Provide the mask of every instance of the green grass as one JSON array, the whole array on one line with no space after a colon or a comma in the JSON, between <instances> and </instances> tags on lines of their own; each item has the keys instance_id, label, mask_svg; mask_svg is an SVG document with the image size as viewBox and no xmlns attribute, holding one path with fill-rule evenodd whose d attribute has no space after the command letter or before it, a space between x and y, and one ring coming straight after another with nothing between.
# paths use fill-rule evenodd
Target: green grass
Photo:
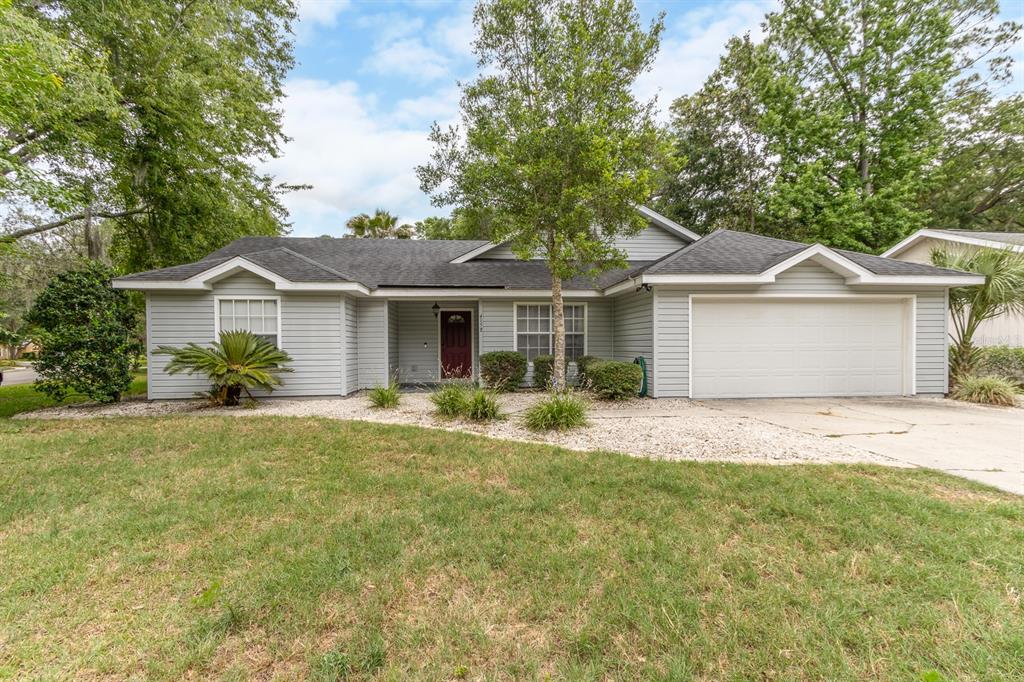
<instances>
[{"instance_id":1,"label":"green grass","mask_svg":"<svg viewBox=\"0 0 1024 682\"><path fill-rule=\"evenodd\" d=\"M1008 679L1019 675L1024 643L1024 501L969 482L929 471L827 466L781 467L659 462L608 454L587 454L434 430L315 419L194 417L73 422L3 421L0 431L0 675L34 678L147 677L153 679L529 678L712 679L918 679L933 669L946 679Z\"/></svg>"},{"instance_id":2,"label":"green grass","mask_svg":"<svg viewBox=\"0 0 1024 682\"><path fill-rule=\"evenodd\" d=\"M35 389L32 384L18 384L20 385L0 386L0 418L8 418L16 414L44 408L88 401L87 397L75 394L70 395L60 402L55 401ZM128 391L128 396L146 395L147 385L145 374L135 377Z\"/></svg>"}]
</instances>

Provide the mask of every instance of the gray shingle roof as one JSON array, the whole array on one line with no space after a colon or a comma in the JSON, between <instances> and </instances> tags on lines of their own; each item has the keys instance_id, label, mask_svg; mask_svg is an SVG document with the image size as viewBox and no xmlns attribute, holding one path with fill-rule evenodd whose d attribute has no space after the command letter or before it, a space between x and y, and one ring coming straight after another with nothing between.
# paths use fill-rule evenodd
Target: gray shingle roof
<instances>
[{"instance_id":1,"label":"gray shingle roof","mask_svg":"<svg viewBox=\"0 0 1024 682\"><path fill-rule=\"evenodd\" d=\"M759 274L808 248L808 244L768 237L756 234L726 230L719 230L684 248L669 255L646 268L645 272L651 274ZM909 263L853 251L834 249L840 254L873 273L879 275L936 275L965 274L955 271L921 264Z\"/></svg>"},{"instance_id":2,"label":"gray shingle roof","mask_svg":"<svg viewBox=\"0 0 1024 682\"><path fill-rule=\"evenodd\" d=\"M454 265L450 260L488 243L480 240L413 240L261 237L247 237L235 241L198 262L126 276L123 281L182 281L239 255L289 280L299 282L357 282L371 288L386 287L463 287L545 289L550 287L549 270L544 262L503 259L476 259ZM595 278L579 277L564 283L567 289L602 289L639 274L758 274L808 248L807 244L749 233L719 230L654 262L630 262L628 268L605 272ZM838 249L840 254L877 275L944 275L965 273Z\"/></svg>"},{"instance_id":3,"label":"gray shingle roof","mask_svg":"<svg viewBox=\"0 0 1024 682\"><path fill-rule=\"evenodd\" d=\"M998 242L1015 245L1024 245L1024 232L993 232L981 231L959 230L942 230L942 231L961 236Z\"/></svg>"}]
</instances>

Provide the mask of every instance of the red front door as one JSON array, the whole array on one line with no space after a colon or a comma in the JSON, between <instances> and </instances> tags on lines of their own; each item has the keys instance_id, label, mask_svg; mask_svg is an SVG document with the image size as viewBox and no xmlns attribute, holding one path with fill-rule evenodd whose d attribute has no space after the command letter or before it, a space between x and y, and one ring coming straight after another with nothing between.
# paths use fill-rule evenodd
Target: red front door
<instances>
[{"instance_id":1,"label":"red front door","mask_svg":"<svg viewBox=\"0 0 1024 682\"><path fill-rule=\"evenodd\" d=\"M472 378L472 326L471 311L455 311L445 310L440 313L440 341L441 379L458 378Z\"/></svg>"}]
</instances>

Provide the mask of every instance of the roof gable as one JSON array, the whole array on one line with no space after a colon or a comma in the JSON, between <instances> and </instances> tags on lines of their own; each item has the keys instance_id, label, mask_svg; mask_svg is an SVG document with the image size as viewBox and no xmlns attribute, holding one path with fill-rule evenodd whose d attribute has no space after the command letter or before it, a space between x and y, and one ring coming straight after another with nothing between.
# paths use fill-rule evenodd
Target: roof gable
<instances>
[{"instance_id":1,"label":"roof gable","mask_svg":"<svg viewBox=\"0 0 1024 682\"><path fill-rule=\"evenodd\" d=\"M892 258L897 256L924 240L932 239L951 243L990 248L1007 248L1020 252L1024 252L1024 233L1004 232L979 232L959 230L922 229L912 234L881 254L882 257Z\"/></svg>"}]
</instances>

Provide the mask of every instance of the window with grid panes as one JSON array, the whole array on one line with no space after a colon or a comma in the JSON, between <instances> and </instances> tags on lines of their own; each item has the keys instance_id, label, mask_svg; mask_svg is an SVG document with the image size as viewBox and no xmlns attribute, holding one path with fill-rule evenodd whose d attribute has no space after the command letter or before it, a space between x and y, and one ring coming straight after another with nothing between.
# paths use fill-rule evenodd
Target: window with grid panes
<instances>
[{"instance_id":1,"label":"window with grid panes","mask_svg":"<svg viewBox=\"0 0 1024 682\"><path fill-rule=\"evenodd\" d=\"M276 347L279 343L279 318L278 301L274 299L218 299L219 331L246 330L267 341Z\"/></svg>"},{"instance_id":2,"label":"window with grid panes","mask_svg":"<svg viewBox=\"0 0 1024 682\"><path fill-rule=\"evenodd\" d=\"M551 306L547 304L516 304L516 350L525 355L530 362L539 355L550 355L553 351L553 330ZM566 356L568 361L574 362L585 354L585 306L578 304L565 304L564 309L566 340Z\"/></svg>"}]
</instances>

